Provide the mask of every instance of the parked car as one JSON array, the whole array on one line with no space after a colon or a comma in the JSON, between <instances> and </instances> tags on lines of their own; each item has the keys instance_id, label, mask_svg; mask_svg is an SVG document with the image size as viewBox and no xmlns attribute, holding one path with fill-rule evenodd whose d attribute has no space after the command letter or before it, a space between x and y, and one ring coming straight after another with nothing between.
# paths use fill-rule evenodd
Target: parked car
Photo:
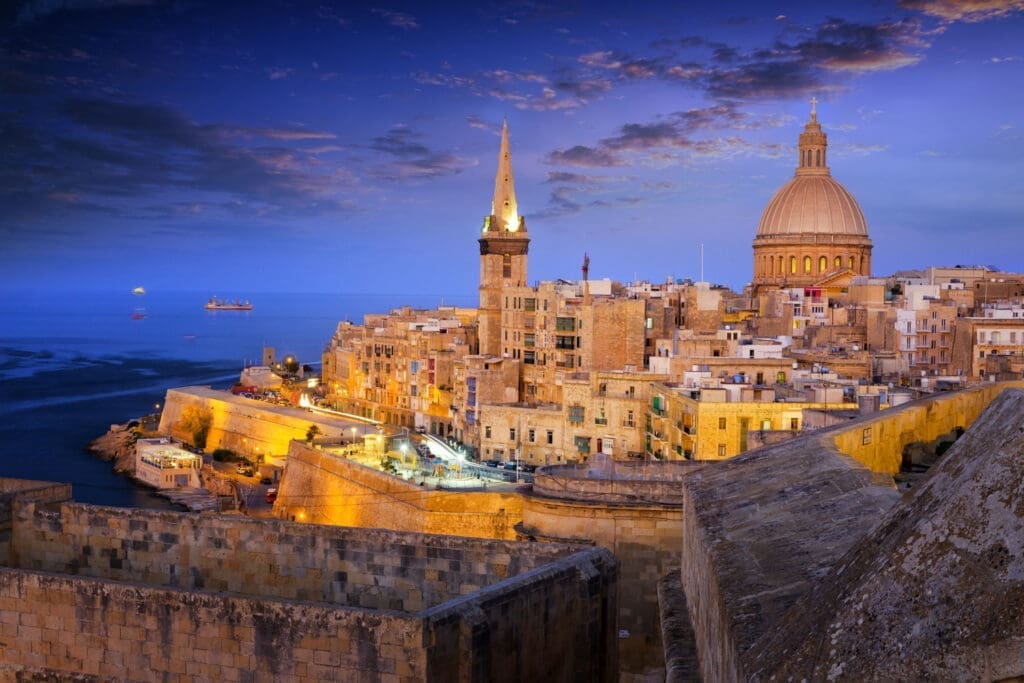
<instances>
[{"instance_id":1,"label":"parked car","mask_svg":"<svg viewBox=\"0 0 1024 683\"><path fill-rule=\"evenodd\" d=\"M255 472L252 466L245 463L240 463L236 469L237 474L244 476L254 476Z\"/></svg>"},{"instance_id":2,"label":"parked car","mask_svg":"<svg viewBox=\"0 0 1024 683\"><path fill-rule=\"evenodd\" d=\"M277 488L271 488L267 490L265 495L265 499L267 503L275 503L277 496Z\"/></svg>"},{"instance_id":3,"label":"parked car","mask_svg":"<svg viewBox=\"0 0 1024 683\"><path fill-rule=\"evenodd\" d=\"M493 459L489 460L488 460L483 464L485 464L489 467L496 468L502 463L500 461Z\"/></svg>"},{"instance_id":4,"label":"parked car","mask_svg":"<svg viewBox=\"0 0 1024 683\"><path fill-rule=\"evenodd\" d=\"M517 468L517 463L514 461L509 461L511 462L504 463L504 469L510 471L515 471Z\"/></svg>"},{"instance_id":5,"label":"parked car","mask_svg":"<svg viewBox=\"0 0 1024 683\"><path fill-rule=\"evenodd\" d=\"M523 472L532 473L536 471L536 466L532 464L524 464L521 468Z\"/></svg>"}]
</instances>

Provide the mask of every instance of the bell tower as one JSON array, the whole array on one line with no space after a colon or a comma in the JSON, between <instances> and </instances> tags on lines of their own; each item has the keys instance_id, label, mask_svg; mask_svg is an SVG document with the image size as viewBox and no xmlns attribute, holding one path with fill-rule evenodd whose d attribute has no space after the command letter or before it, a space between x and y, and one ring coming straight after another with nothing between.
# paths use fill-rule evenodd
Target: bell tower
<instances>
[{"instance_id":1,"label":"bell tower","mask_svg":"<svg viewBox=\"0 0 1024 683\"><path fill-rule=\"evenodd\" d=\"M518 214L512 170L507 119L502 126L501 143L495 185L490 214L484 218L481 237L479 241L481 270L480 280L479 329L480 355L500 356L501 344L501 313L503 302L502 290L507 287L523 286L527 285L527 259L529 240L524 218Z\"/></svg>"}]
</instances>

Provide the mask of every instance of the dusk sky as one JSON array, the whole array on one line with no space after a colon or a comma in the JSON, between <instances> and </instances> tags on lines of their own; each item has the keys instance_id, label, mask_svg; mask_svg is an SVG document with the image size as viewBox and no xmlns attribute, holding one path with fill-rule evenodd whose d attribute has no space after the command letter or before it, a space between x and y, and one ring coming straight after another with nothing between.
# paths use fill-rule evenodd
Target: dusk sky
<instances>
[{"instance_id":1,"label":"dusk sky","mask_svg":"<svg viewBox=\"0 0 1024 683\"><path fill-rule=\"evenodd\" d=\"M763 207L796 167L796 142L814 96L829 141L831 174L857 197L869 224L875 275L931 265L980 264L1024 272L1024 0L920 0L845 2L505 2L443 3L221 2L138 0L27 0L0 8L0 241L0 288L186 289L253 294L263 291L426 293L473 296L479 280L479 231L490 206L503 116L509 121L517 200L531 236L529 280L577 279L587 251L591 278L634 279L698 278L703 243L705 279L739 288L751 279L752 242Z\"/></svg>"}]
</instances>

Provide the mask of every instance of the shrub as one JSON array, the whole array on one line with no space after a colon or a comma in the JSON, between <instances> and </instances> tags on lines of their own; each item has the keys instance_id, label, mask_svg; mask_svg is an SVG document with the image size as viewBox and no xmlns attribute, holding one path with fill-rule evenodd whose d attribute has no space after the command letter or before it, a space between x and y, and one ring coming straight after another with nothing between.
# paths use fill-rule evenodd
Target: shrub
<instances>
[{"instance_id":1,"label":"shrub","mask_svg":"<svg viewBox=\"0 0 1024 683\"><path fill-rule=\"evenodd\" d=\"M243 460L239 455L229 449L223 448L217 448L212 454L213 460L220 462L233 462Z\"/></svg>"}]
</instances>

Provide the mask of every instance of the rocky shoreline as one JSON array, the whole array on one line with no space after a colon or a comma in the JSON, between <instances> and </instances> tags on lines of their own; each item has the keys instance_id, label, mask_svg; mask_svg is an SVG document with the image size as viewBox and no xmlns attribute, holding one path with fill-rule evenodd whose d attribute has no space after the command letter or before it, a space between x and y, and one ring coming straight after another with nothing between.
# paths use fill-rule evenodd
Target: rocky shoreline
<instances>
[{"instance_id":1,"label":"rocky shoreline","mask_svg":"<svg viewBox=\"0 0 1024 683\"><path fill-rule=\"evenodd\" d=\"M112 468L115 473L128 476L137 484L150 489L151 487L136 477L136 443L139 438L157 435L143 431L143 426L149 418L131 419L124 424L112 424L108 432L90 442L85 449L99 459L113 463ZM221 509L221 498L230 497L237 506L238 491L231 479L222 475L207 463L202 468L203 489L152 489L155 494L191 511L217 511Z\"/></svg>"},{"instance_id":2,"label":"rocky shoreline","mask_svg":"<svg viewBox=\"0 0 1024 683\"><path fill-rule=\"evenodd\" d=\"M101 460L113 462L113 472L121 474L125 474L134 477L135 473L135 447L139 434L140 420L132 420L123 424L112 424L107 433L93 440L87 445L86 450Z\"/></svg>"}]
</instances>

